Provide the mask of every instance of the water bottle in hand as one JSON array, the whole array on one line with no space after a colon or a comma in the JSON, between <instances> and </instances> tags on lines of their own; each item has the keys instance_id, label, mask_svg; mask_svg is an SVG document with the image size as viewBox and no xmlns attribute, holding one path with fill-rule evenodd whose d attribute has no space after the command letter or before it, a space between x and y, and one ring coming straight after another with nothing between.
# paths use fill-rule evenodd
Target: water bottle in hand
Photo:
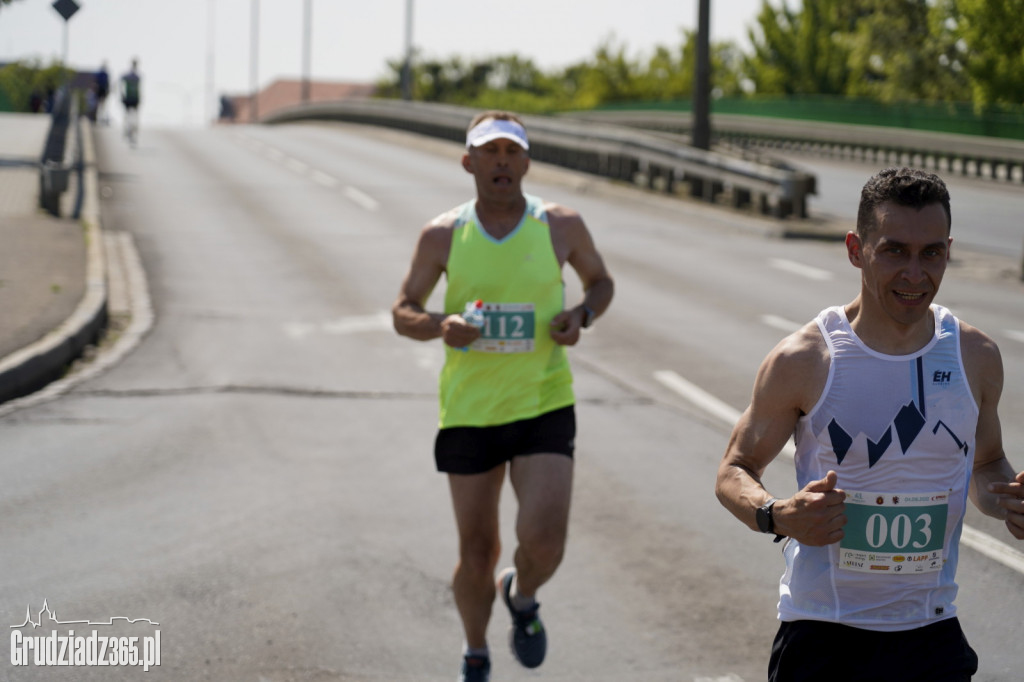
<instances>
[{"instance_id":1,"label":"water bottle in hand","mask_svg":"<svg viewBox=\"0 0 1024 682\"><path fill-rule=\"evenodd\" d=\"M478 299L466 303L462 317L470 324L478 328L483 328L485 321L483 311L483 301ZM460 348L461 351L468 352L468 346Z\"/></svg>"}]
</instances>

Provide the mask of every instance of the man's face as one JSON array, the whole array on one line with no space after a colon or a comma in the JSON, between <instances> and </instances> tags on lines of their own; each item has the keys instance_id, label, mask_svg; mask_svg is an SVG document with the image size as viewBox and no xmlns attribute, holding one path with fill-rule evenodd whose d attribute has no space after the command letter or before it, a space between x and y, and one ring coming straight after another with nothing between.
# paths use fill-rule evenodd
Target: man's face
<instances>
[{"instance_id":1,"label":"man's face","mask_svg":"<svg viewBox=\"0 0 1024 682\"><path fill-rule=\"evenodd\" d=\"M475 177L478 193L483 197L518 196L521 192L521 182L529 167L529 157L527 151L514 141L504 138L497 138L477 147L471 147L463 156L463 168Z\"/></svg>"},{"instance_id":2,"label":"man's face","mask_svg":"<svg viewBox=\"0 0 1024 682\"><path fill-rule=\"evenodd\" d=\"M847 236L848 255L852 263L862 270L862 296L865 305L902 325L911 325L924 318L937 292L947 265L952 240L948 235L948 224L945 212L940 204L930 204L919 210L886 201L876 209L877 226L863 241L855 232Z\"/></svg>"}]
</instances>

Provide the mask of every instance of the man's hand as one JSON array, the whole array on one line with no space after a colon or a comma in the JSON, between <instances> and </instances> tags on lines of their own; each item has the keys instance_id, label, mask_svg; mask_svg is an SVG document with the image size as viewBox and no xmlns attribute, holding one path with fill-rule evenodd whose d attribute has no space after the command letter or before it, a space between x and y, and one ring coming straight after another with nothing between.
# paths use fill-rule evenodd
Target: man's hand
<instances>
[{"instance_id":1,"label":"man's hand","mask_svg":"<svg viewBox=\"0 0 1024 682\"><path fill-rule=\"evenodd\" d=\"M578 342L580 335L582 320L582 313L580 308L574 308L570 310L564 310L555 316L550 323L550 335L555 342L561 345L570 346L574 345Z\"/></svg>"},{"instance_id":2,"label":"man's hand","mask_svg":"<svg viewBox=\"0 0 1024 682\"><path fill-rule=\"evenodd\" d=\"M999 496L998 505L1006 511L1005 523L1009 531L1015 538L1024 540L1024 471L1018 473L1012 481L1003 483L989 483L988 491Z\"/></svg>"},{"instance_id":3,"label":"man's hand","mask_svg":"<svg viewBox=\"0 0 1024 682\"><path fill-rule=\"evenodd\" d=\"M804 544L812 546L823 546L838 542L844 535L843 527L847 521L845 513L845 492L836 488L838 478L835 471L829 471L823 479L811 482L805 488L789 499L778 501L772 509L776 532L793 538Z\"/></svg>"},{"instance_id":4,"label":"man's hand","mask_svg":"<svg viewBox=\"0 0 1024 682\"><path fill-rule=\"evenodd\" d=\"M441 323L442 338L444 343L455 348L465 348L481 336L481 329L471 324L464 319L461 314L450 314Z\"/></svg>"}]
</instances>

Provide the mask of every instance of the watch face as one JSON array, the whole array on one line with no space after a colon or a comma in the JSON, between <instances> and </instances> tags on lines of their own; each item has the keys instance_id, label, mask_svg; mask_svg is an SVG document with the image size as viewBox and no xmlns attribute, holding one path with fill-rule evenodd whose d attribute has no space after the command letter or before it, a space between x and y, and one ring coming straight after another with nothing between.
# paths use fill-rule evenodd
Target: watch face
<instances>
[{"instance_id":1,"label":"watch face","mask_svg":"<svg viewBox=\"0 0 1024 682\"><path fill-rule=\"evenodd\" d=\"M765 505L765 506L758 508L756 512L756 520L759 530L764 533L770 532L772 528L772 522L770 514L770 505Z\"/></svg>"}]
</instances>

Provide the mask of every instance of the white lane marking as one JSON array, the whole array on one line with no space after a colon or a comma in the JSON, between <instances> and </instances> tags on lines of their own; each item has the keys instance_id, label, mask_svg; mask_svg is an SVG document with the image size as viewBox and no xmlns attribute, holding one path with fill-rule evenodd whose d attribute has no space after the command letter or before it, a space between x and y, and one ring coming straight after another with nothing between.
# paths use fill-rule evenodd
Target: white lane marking
<instances>
[{"instance_id":1,"label":"white lane marking","mask_svg":"<svg viewBox=\"0 0 1024 682\"><path fill-rule=\"evenodd\" d=\"M662 370L654 373L654 377L661 383L709 414L718 418L730 426L735 424L741 413L714 396L669 370ZM1024 553L985 533L964 524L961 539L962 543L989 558L1019 573L1024 574ZM795 449L791 440L781 453L791 458L795 455Z\"/></svg>"},{"instance_id":2,"label":"white lane marking","mask_svg":"<svg viewBox=\"0 0 1024 682\"><path fill-rule=\"evenodd\" d=\"M445 358L443 350L440 352L434 344L417 344L413 346L412 352L416 366L424 370L434 373L440 372L443 367Z\"/></svg>"},{"instance_id":3,"label":"white lane marking","mask_svg":"<svg viewBox=\"0 0 1024 682\"><path fill-rule=\"evenodd\" d=\"M741 413L708 392L683 378L673 371L663 370L654 373L655 379L699 408L729 425L734 425L739 418Z\"/></svg>"},{"instance_id":4,"label":"white lane marking","mask_svg":"<svg viewBox=\"0 0 1024 682\"><path fill-rule=\"evenodd\" d=\"M794 332L801 328L800 324L775 315L763 315L759 318L763 324L788 333Z\"/></svg>"},{"instance_id":5,"label":"white lane marking","mask_svg":"<svg viewBox=\"0 0 1024 682\"><path fill-rule=\"evenodd\" d=\"M818 281L825 281L833 279L833 274L829 271L788 260L774 258L769 260L769 264L774 268L810 279Z\"/></svg>"},{"instance_id":6,"label":"white lane marking","mask_svg":"<svg viewBox=\"0 0 1024 682\"><path fill-rule=\"evenodd\" d=\"M964 524L961 538L963 543L989 558L1002 564L1024 575L1024 554L989 535Z\"/></svg>"},{"instance_id":7,"label":"white lane marking","mask_svg":"<svg viewBox=\"0 0 1024 682\"><path fill-rule=\"evenodd\" d=\"M282 162L285 158L284 153L277 149L272 147L268 147L265 151L265 155L272 160L276 162Z\"/></svg>"},{"instance_id":8,"label":"white lane marking","mask_svg":"<svg viewBox=\"0 0 1024 682\"><path fill-rule=\"evenodd\" d=\"M307 170L309 168L307 164L294 158L288 158L285 162L285 166L292 171L303 175Z\"/></svg>"},{"instance_id":9,"label":"white lane marking","mask_svg":"<svg viewBox=\"0 0 1024 682\"><path fill-rule=\"evenodd\" d=\"M323 186L330 188L336 187L338 183L337 179L326 173L315 169L311 169L309 174L311 179L315 182Z\"/></svg>"},{"instance_id":10,"label":"white lane marking","mask_svg":"<svg viewBox=\"0 0 1024 682\"><path fill-rule=\"evenodd\" d=\"M286 334L293 339L302 339L314 333L319 333L333 335L347 335L361 332L387 330L392 329L392 316L390 312L381 312L369 315L344 317L339 319L317 323L294 322L286 323L283 327Z\"/></svg>"},{"instance_id":11,"label":"white lane marking","mask_svg":"<svg viewBox=\"0 0 1024 682\"><path fill-rule=\"evenodd\" d=\"M1024 343L1024 332L1020 331L1010 330L1005 330L1004 333L1010 338L1014 340L1019 342Z\"/></svg>"},{"instance_id":12,"label":"white lane marking","mask_svg":"<svg viewBox=\"0 0 1024 682\"><path fill-rule=\"evenodd\" d=\"M694 679L694 682L744 682L743 678L733 673L729 673L724 676L714 677L698 677Z\"/></svg>"},{"instance_id":13,"label":"white lane marking","mask_svg":"<svg viewBox=\"0 0 1024 682\"><path fill-rule=\"evenodd\" d=\"M343 191L344 196L366 210L371 211L376 211L379 207L379 203L371 197L357 188L350 186L346 186Z\"/></svg>"}]
</instances>

